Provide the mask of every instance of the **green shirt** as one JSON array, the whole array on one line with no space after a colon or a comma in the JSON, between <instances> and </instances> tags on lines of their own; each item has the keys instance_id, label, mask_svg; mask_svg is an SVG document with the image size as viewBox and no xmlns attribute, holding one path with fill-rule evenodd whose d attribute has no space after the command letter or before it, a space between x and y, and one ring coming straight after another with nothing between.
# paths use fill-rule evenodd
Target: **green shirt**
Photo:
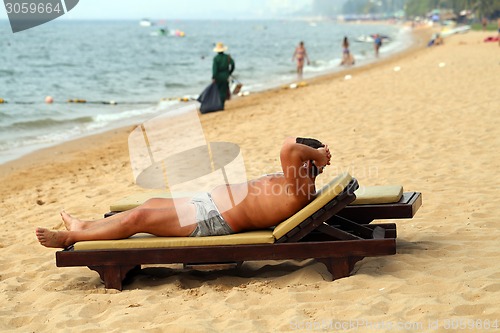
<instances>
[{"instance_id":1,"label":"green shirt","mask_svg":"<svg viewBox=\"0 0 500 333\"><path fill-rule=\"evenodd\" d=\"M216 55L213 60L212 75L212 79L215 79L217 81L227 81L229 77L235 69L235 64L232 57L221 52Z\"/></svg>"}]
</instances>

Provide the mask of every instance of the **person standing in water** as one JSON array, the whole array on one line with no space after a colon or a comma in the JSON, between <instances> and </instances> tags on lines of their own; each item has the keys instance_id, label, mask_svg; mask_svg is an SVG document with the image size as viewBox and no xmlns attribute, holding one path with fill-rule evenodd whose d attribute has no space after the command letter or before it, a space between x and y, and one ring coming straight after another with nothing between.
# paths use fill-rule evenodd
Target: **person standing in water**
<instances>
[{"instance_id":1,"label":"person standing in water","mask_svg":"<svg viewBox=\"0 0 500 333\"><path fill-rule=\"evenodd\" d=\"M299 79L302 79L303 73L303 69L305 61L307 60L307 64L310 65L310 62L303 42L302 40L296 48L292 57L292 61L296 60L297 66L297 74Z\"/></svg>"},{"instance_id":2,"label":"person standing in water","mask_svg":"<svg viewBox=\"0 0 500 333\"><path fill-rule=\"evenodd\" d=\"M374 44L375 56L378 57L379 57L379 52L380 48L382 45L382 38L379 33L374 36Z\"/></svg>"},{"instance_id":3,"label":"person standing in water","mask_svg":"<svg viewBox=\"0 0 500 333\"><path fill-rule=\"evenodd\" d=\"M349 37L345 36L342 43L343 52L341 65L347 66L354 65L354 59L350 52L349 47L349 43L348 38Z\"/></svg>"}]
</instances>

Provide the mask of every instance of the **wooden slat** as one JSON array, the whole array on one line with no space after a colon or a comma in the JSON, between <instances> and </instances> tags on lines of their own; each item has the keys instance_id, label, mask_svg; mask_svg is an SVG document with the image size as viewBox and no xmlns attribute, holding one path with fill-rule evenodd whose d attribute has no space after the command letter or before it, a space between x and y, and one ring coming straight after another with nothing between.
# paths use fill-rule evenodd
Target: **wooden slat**
<instances>
[{"instance_id":1,"label":"wooden slat","mask_svg":"<svg viewBox=\"0 0 500 333\"><path fill-rule=\"evenodd\" d=\"M344 218L337 215L328 220L328 224L338 225L340 229L344 230L357 235L363 238L368 239L373 238L373 229L369 228L357 223Z\"/></svg>"},{"instance_id":2,"label":"wooden slat","mask_svg":"<svg viewBox=\"0 0 500 333\"><path fill-rule=\"evenodd\" d=\"M319 258L336 258L348 256L360 256L364 257L395 254L396 248L395 239L373 239L369 240L326 241L322 242L308 242L230 246L213 246L189 247L157 249L96 250L92 251L60 251L56 252L57 267L84 266L106 266L127 265L132 267L143 264L203 263L212 263L216 260L223 262L258 260L277 260Z\"/></svg>"},{"instance_id":3,"label":"wooden slat","mask_svg":"<svg viewBox=\"0 0 500 333\"><path fill-rule=\"evenodd\" d=\"M276 243L297 242L317 228L320 225L346 207L350 203L355 200L354 192L359 186L356 179L353 179L339 195L331 200L325 207L330 207L329 209L321 208L285 235L275 241Z\"/></svg>"},{"instance_id":4,"label":"wooden slat","mask_svg":"<svg viewBox=\"0 0 500 333\"><path fill-rule=\"evenodd\" d=\"M324 223L317 228L318 231L330 236L334 239L341 240L361 240L362 238L355 235L351 233L346 232L340 229L334 227Z\"/></svg>"}]
</instances>

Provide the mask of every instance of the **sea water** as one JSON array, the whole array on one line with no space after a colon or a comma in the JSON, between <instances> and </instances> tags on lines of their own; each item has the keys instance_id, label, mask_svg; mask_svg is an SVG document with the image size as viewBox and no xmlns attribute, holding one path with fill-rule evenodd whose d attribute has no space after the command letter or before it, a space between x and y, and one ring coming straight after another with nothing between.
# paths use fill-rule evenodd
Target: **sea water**
<instances>
[{"instance_id":1,"label":"sea water","mask_svg":"<svg viewBox=\"0 0 500 333\"><path fill-rule=\"evenodd\" d=\"M213 50L216 42L223 41L229 48L227 52L236 62L235 77L244 84L243 91L251 93L297 81L295 64L292 60L292 54L298 42L303 40L312 64L304 68L304 79L343 69L339 65L342 54L342 38L348 35L357 66L376 60L372 44L354 41L358 36L380 33L392 39L381 48L381 57L406 48L411 42L409 33L398 26L388 25L340 24L330 21L313 22L290 20L260 21L170 21L161 26L143 27L136 21L74 21L56 20L32 29L13 34L7 21L0 21L0 97L7 102L0 104L0 164L41 148L111 129L143 122L182 103L178 99L182 97L195 98L211 81ZM168 33L175 30L184 32L184 38ZM46 96L53 96L54 104L44 103ZM85 100L87 103L69 103L68 100ZM166 28L167 34L159 34L159 28Z\"/></svg>"}]
</instances>

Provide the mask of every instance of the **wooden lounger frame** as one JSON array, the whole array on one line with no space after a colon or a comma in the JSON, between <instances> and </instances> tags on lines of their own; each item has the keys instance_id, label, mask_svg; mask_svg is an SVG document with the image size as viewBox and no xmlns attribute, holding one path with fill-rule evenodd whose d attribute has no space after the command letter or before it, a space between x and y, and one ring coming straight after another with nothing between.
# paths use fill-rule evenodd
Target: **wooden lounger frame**
<instances>
[{"instance_id":1,"label":"wooden lounger frame","mask_svg":"<svg viewBox=\"0 0 500 333\"><path fill-rule=\"evenodd\" d=\"M57 267L86 266L98 272L106 288L122 290L122 282L129 273L139 269L142 264L168 264L181 263L185 264L200 263L200 264L265 260L309 259L314 258L325 264L333 280L349 276L356 262L366 257L372 256L391 255L396 253L396 224L367 225L363 213L373 213L377 216L394 216L389 218L411 218L422 203L420 193L414 193L411 200L406 200L406 194L398 204L392 204L385 209L379 210L380 206L375 207L359 206L352 206L347 217L345 213L348 204L355 200L354 192L359 185L354 178L344 190L344 191L289 232L272 244L173 247L169 248L93 250L74 251L72 247L56 252L56 263ZM348 217L357 217L352 221Z\"/></svg>"}]
</instances>

